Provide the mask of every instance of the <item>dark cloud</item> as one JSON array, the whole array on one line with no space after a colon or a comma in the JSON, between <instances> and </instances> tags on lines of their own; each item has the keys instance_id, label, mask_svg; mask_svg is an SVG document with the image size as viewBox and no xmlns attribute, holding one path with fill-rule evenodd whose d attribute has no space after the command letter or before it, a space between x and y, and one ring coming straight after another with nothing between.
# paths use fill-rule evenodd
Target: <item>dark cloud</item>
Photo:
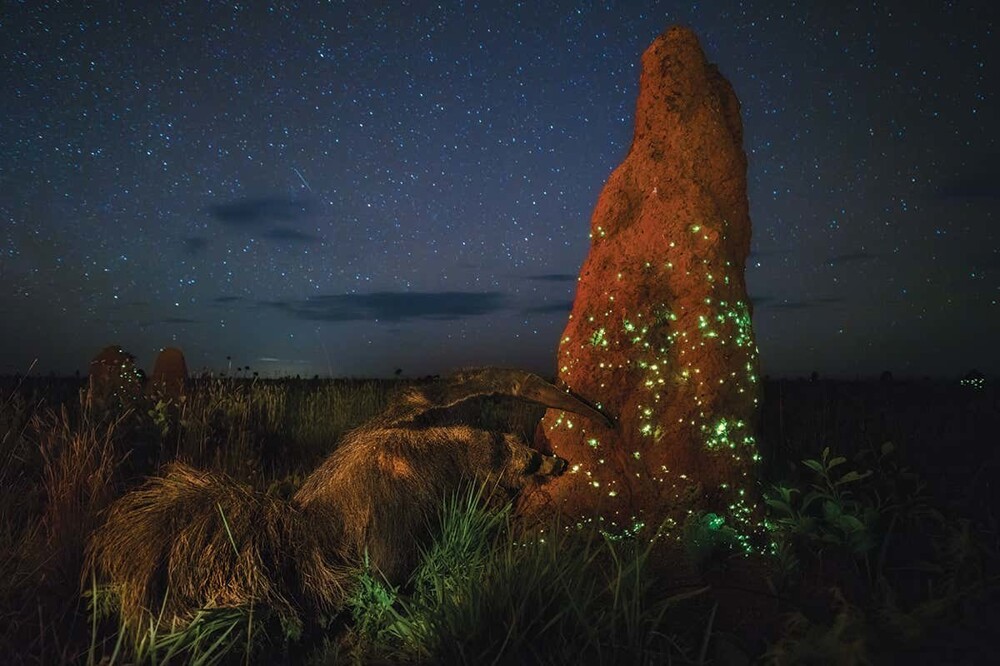
<instances>
[{"instance_id":1,"label":"dark cloud","mask_svg":"<svg viewBox=\"0 0 1000 666\"><path fill-rule=\"evenodd\" d=\"M195 256L201 253L208 245L208 240L203 237L188 237L183 239L184 248L190 255Z\"/></svg>"},{"instance_id":2,"label":"dark cloud","mask_svg":"<svg viewBox=\"0 0 1000 666\"><path fill-rule=\"evenodd\" d=\"M859 252L836 255L827 260L827 263L831 266L837 266L847 264L851 264L875 259L878 255L865 251L861 251Z\"/></svg>"},{"instance_id":3,"label":"dark cloud","mask_svg":"<svg viewBox=\"0 0 1000 666\"><path fill-rule=\"evenodd\" d=\"M261 235L265 238L273 240L282 241L308 243L316 243L320 242L320 238L316 236L285 227L274 227L266 231Z\"/></svg>"},{"instance_id":4,"label":"dark cloud","mask_svg":"<svg viewBox=\"0 0 1000 666\"><path fill-rule=\"evenodd\" d=\"M751 251L748 257L748 263L755 260L759 260L765 258L790 254L786 251L774 250L758 250L751 250Z\"/></svg>"},{"instance_id":5,"label":"dark cloud","mask_svg":"<svg viewBox=\"0 0 1000 666\"><path fill-rule=\"evenodd\" d=\"M574 274L541 274L539 275L528 275L525 279L534 281L553 282L571 282L576 281L578 276Z\"/></svg>"},{"instance_id":6,"label":"dark cloud","mask_svg":"<svg viewBox=\"0 0 1000 666\"><path fill-rule=\"evenodd\" d=\"M188 318L176 317L168 317L166 318L161 318L152 323L167 324L193 324L202 323L198 320Z\"/></svg>"},{"instance_id":7,"label":"dark cloud","mask_svg":"<svg viewBox=\"0 0 1000 666\"><path fill-rule=\"evenodd\" d=\"M237 296L219 296L213 299L212 298L212 303L219 304L228 304L238 302L243 300L243 297Z\"/></svg>"},{"instance_id":8,"label":"dark cloud","mask_svg":"<svg viewBox=\"0 0 1000 666\"><path fill-rule=\"evenodd\" d=\"M243 198L224 203L212 203L207 208L207 212L218 221L226 225L239 228L258 227L279 222L289 222L305 217L309 211L309 202L303 199L283 196L264 196Z\"/></svg>"},{"instance_id":9,"label":"dark cloud","mask_svg":"<svg viewBox=\"0 0 1000 666\"><path fill-rule=\"evenodd\" d=\"M944 180L936 189L933 194L939 199L1000 199L1000 174L995 167L996 161L1000 155L981 156L970 164L959 169L954 177Z\"/></svg>"},{"instance_id":10,"label":"dark cloud","mask_svg":"<svg viewBox=\"0 0 1000 666\"><path fill-rule=\"evenodd\" d=\"M1000 198L1000 185L995 174L973 174L966 177L953 179L946 182L936 191L937 197L943 199L995 199Z\"/></svg>"},{"instance_id":11,"label":"dark cloud","mask_svg":"<svg viewBox=\"0 0 1000 666\"><path fill-rule=\"evenodd\" d=\"M366 294L339 294L315 296L300 300L263 302L263 305L280 310L298 319L313 321L343 322L350 321L377 321L400 322L410 320L451 320L494 313L506 308L506 297L498 292L377 292Z\"/></svg>"},{"instance_id":12,"label":"dark cloud","mask_svg":"<svg viewBox=\"0 0 1000 666\"><path fill-rule=\"evenodd\" d=\"M825 297L816 299L800 300L783 300L779 301L771 298L759 298L753 299L754 305L763 309L788 310L799 310L808 309L837 304L843 302L844 298L834 297Z\"/></svg>"},{"instance_id":13,"label":"dark cloud","mask_svg":"<svg viewBox=\"0 0 1000 666\"><path fill-rule=\"evenodd\" d=\"M571 311L573 303L570 299L551 303L528 307L521 311L526 314L551 314L553 313L566 314Z\"/></svg>"}]
</instances>

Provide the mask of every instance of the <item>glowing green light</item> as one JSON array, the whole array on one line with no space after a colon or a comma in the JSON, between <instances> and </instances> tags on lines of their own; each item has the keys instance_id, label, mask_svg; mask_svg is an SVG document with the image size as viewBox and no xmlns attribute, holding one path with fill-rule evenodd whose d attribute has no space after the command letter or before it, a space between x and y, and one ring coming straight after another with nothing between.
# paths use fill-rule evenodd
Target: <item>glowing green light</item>
<instances>
[{"instance_id":1,"label":"glowing green light","mask_svg":"<svg viewBox=\"0 0 1000 666\"><path fill-rule=\"evenodd\" d=\"M603 327L596 330L591 336L589 341L592 346L608 347L608 342L605 329Z\"/></svg>"},{"instance_id":2,"label":"glowing green light","mask_svg":"<svg viewBox=\"0 0 1000 666\"><path fill-rule=\"evenodd\" d=\"M604 389L615 380L604 372L632 371L637 387L648 392L631 416L637 420L633 433L656 439L640 446L657 446L668 430L691 427L700 434L702 445L715 457L723 457L735 464L747 483L750 479L749 465L760 461L754 438L744 422L729 414L720 419L713 397L716 381L734 396L754 391L756 360L748 304L730 297L721 284L741 283L740 275L730 277L721 263L696 256L682 266L693 280L700 274L714 291L693 303L672 303L684 317L680 327L670 323L682 321L665 303L652 303L650 308L626 313L615 307L615 298L607 292L607 308L590 315L589 345L608 348L612 337L618 349L630 342L636 351L624 360L601 360L600 389ZM754 534L761 532L758 513L745 500L754 493L722 483L718 492L722 497L715 514L704 514L704 529L721 530L748 551ZM727 372L724 378L710 377L693 367L702 353L711 353L713 346L730 355L740 346L744 371ZM682 390L693 391L694 412L677 423L659 423L671 394L671 386L684 382ZM619 492L614 482L596 480L607 467L594 457L592 472L572 464L570 473L585 474L584 482L613 499ZM665 471L661 477L635 471L641 466L636 464L626 475L658 482L667 493L672 484L676 491L687 475ZM624 538L631 529L623 529L621 517L598 518L609 532L609 538ZM560 351L560 357L569 368L580 369L567 346ZM579 440L598 450L599 440L588 436L585 423ZM713 236L701 223L690 225L690 231L711 240ZM574 349L585 348L587 343L576 334ZM630 453L635 461L646 460L638 449ZM661 268L674 269L673 262L660 263ZM622 327L617 334L613 323L618 319ZM658 264L645 261L645 271ZM595 227L594 235L603 235L603 229ZM568 418L562 425L572 428Z\"/></svg>"}]
</instances>

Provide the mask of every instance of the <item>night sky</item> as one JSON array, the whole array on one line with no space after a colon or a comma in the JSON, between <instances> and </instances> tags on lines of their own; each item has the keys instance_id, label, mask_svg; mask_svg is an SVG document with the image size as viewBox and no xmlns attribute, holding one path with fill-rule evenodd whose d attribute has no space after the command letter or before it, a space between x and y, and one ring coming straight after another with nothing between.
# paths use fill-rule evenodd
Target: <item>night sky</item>
<instances>
[{"instance_id":1,"label":"night sky","mask_svg":"<svg viewBox=\"0 0 1000 666\"><path fill-rule=\"evenodd\" d=\"M412 376L489 363L555 373L555 351L588 246L589 217L604 181L625 155L631 138L640 53L670 24L682 23L696 30L708 57L732 83L743 106L754 238L748 278L763 374L845 376L959 376L972 368L1000 375L1000 184L998 10L995 2L880 2L849 10L840 2L714 2L499 2L161 3L5 2L0 15L0 372L81 371L100 347L117 342L148 368L162 346L181 346L192 371L247 366L263 375Z\"/></svg>"}]
</instances>

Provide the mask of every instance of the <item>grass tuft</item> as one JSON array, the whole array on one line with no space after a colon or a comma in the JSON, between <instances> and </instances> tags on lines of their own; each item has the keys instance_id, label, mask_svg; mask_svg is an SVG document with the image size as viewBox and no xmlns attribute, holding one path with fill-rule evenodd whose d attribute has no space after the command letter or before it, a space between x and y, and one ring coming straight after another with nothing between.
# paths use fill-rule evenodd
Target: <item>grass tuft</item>
<instances>
[{"instance_id":1,"label":"grass tuft","mask_svg":"<svg viewBox=\"0 0 1000 666\"><path fill-rule=\"evenodd\" d=\"M648 575L651 546L608 538L597 531L565 530L553 525L548 538L518 539L507 506L492 506L479 490L444 501L441 533L423 557L408 586L402 591L387 587L368 571L359 572L357 595L352 601L355 653L358 658L417 660L433 663L571 663L580 659L588 663L664 663L671 658L684 658L690 649L666 629L666 614L684 599L704 592L706 588L679 595L667 596L654 591L655 577Z\"/></svg>"}]
</instances>

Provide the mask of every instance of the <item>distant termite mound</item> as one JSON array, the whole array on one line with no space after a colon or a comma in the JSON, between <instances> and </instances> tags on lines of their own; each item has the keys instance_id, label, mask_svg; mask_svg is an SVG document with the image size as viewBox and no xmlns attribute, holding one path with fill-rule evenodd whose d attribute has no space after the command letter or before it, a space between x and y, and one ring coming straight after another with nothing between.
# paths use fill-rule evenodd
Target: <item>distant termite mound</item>
<instances>
[{"instance_id":1,"label":"distant termite mound","mask_svg":"<svg viewBox=\"0 0 1000 666\"><path fill-rule=\"evenodd\" d=\"M143 372L136 366L135 356L127 352L117 345L109 345L101 350L91 361L89 366L88 381L89 392L91 401L100 406L129 406L142 394L143 380Z\"/></svg>"},{"instance_id":2,"label":"distant termite mound","mask_svg":"<svg viewBox=\"0 0 1000 666\"><path fill-rule=\"evenodd\" d=\"M183 352L179 348L167 347L160 351L155 360L152 375L148 387L150 391L156 392L166 397L176 398L183 394L188 377L188 370Z\"/></svg>"},{"instance_id":3,"label":"distant termite mound","mask_svg":"<svg viewBox=\"0 0 1000 666\"><path fill-rule=\"evenodd\" d=\"M574 304L558 350L558 378L563 384L619 419L613 429L549 408L535 436L538 447L569 460L569 473L547 484L524 502L526 512L546 505L575 520L597 519L610 531L679 530L685 521L700 520L707 529L733 528L746 548L761 530L754 469L759 458L754 437L758 405L758 361L744 276L751 235L739 101L727 80L706 59L693 32L675 27L658 37L643 55L633 141L624 162L609 176L590 221L592 246L582 267Z\"/></svg>"}]
</instances>

